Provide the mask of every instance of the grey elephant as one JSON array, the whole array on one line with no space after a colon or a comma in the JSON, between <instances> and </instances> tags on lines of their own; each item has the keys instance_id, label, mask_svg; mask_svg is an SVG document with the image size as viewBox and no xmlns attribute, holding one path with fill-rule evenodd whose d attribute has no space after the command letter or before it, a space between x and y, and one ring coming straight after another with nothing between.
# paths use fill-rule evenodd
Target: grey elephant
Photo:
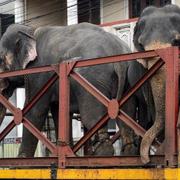
<instances>
[{"instance_id":1,"label":"grey elephant","mask_svg":"<svg viewBox=\"0 0 180 180\"><path fill-rule=\"evenodd\" d=\"M134 31L134 44L138 51L150 50L163 48L176 45L179 46L180 44L180 8L175 5L166 5L165 7L159 8L152 6L145 8L141 14L141 15L136 24ZM165 114L165 70L163 66L155 75L151 80L151 84L153 92L155 104L156 114L155 121L152 127L147 131L142 140L140 151L141 156L144 163L148 163L150 160L148 155L149 153L149 149L154 139L164 130ZM145 68L150 68L158 59L153 59L145 64L143 59L139 61L144 65L146 64Z\"/></svg>"},{"instance_id":2,"label":"grey elephant","mask_svg":"<svg viewBox=\"0 0 180 180\"><path fill-rule=\"evenodd\" d=\"M35 30L32 28L27 26L15 24L8 27L1 39L0 44L2 63L0 67L1 71L10 70L15 70L25 68L35 67L54 64L77 57L81 60L121 54L130 52L129 48L117 37L103 30L98 26L87 23L80 23L82 24L60 27L41 27ZM121 98L126 86L131 87L137 79L135 77L140 77L146 71L140 63L136 62L125 62L121 63L114 63L82 68L76 70L109 98ZM84 89L80 86L72 79L70 79L71 92L70 99L70 112L71 116L75 112L79 112L83 123L86 128L90 129L99 119L106 112L106 108ZM58 96L58 83L56 82L26 116L41 131L50 108L54 119L55 119L55 125L57 128ZM147 105L150 103L153 110L153 103L152 96L149 96L151 88L146 88L150 85L147 82L136 94L130 101L134 103L129 103L129 107L126 111L131 117L135 117L137 106L139 106L139 112L143 112L142 118L142 125L146 128L147 125L151 124L153 113L148 110ZM33 157L37 144L37 140L28 130L24 128L22 142L18 156ZM28 76L28 99L31 99L36 93L41 86L45 83L47 79L51 77L52 73L41 74L33 74ZM23 78L11 78L7 79L1 79L1 85L2 93L8 98L16 87L24 84ZM110 150L104 151L98 147L99 150L98 155L108 155L113 154L113 146L108 142L105 147ZM1 117L3 117L4 108L1 106ZM122 122L118 124L122 127ZM151 100L148 102L145 100L149 99Z\"/></svg>"}]
</instances>

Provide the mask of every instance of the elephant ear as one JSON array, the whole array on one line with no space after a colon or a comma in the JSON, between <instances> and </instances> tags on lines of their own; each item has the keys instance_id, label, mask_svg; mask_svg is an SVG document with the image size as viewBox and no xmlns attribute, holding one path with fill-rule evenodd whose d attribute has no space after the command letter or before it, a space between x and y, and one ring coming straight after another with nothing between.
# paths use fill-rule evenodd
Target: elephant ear
<instances>
[{"instance_id":1,"label":"elephant ear","mask_svg":"<svg viewBox=\"0 0 180 180\"><path fill-rule=\"evenodd\" d=\"M30 62L35 60L37 56L36 46L36 42L35 38L31 35L27 33L21 31L17 32L19 33L19 37L16 43L16 50L17 54L19 57L18 59L19 63L24 70Z\"/></svg>"}]
</instances>

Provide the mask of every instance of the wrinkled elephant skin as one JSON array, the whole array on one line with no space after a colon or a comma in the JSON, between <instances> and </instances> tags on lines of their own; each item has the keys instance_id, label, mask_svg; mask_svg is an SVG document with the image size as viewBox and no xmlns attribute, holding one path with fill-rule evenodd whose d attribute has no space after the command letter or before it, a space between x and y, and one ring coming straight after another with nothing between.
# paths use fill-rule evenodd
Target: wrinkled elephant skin
<instances>
[{"instance_id":1,"label":"wrinkled elephant skin","mask_svg":"<svg viewBox=\"0 0 180 180\"><path fill-rule=\"evenodd\" d=\"M125 53L129 53L130 51L126 44L121 41L118 37L106 32L98 26L87 23L80 23L82 24L60 27L41 27L35 30L30 27L16 24L9 26L1 39L0 46L1 53L3 57L9 53L8 60L5 57L4 62L9 69L10 70L42 66L59 63L59 62L71 59L88 59L116 55ZM144 71L139 63L124 62L122 63L114 63L82 68L75 70L79 73L109 98L121 98L125 88L126 80L129 80L128 85L131 86L135 81L130 77L141 76L144 72ZM72 79L70 79L71 92L70 99L70 115L75 112L80 113L82 122L87 129L92 128L95 124L106 112L106 108L82 87ZM41 131L50 108L54 105L51 111L53 117L56 129L57 131L58 124L57 120L58 114L58 101L58 83L56 82L38 102L26 116ZM35 74L29 75L26 84L26 93L29 100L34 96L40 87L51 77L52 73L40 74ZM31 157L33 156L37 145L37 139L24 127L23 132L22 142L19 153L20 156ZM107 139L101 143L102 149L98 144L96 154L109 155L113 153L112 146ZM137 94L137 99L144 102L145 106L147 106L144 95L146 92L139 90ZM130 110L131 116L135 115L136 108L138 103L129 103L128 107L132 106L133 114ZM132 74L130 69L134 66L140 67L141 71L135 74ZM148 113L147 107L144 111L146 117L142 117L142 119L146 119ZM109 146L109 151L103 151L105 146ZM9 50L6 52L2 51L5 49ZM9 83L11 84L11 79L9 79ZM144 126L146 126L146 120L144 120L145 122ZM12 52L16 53L12 56ZM17 48L19 50L17 54ZM128 113L128 108L126 112Z\"/></svg>"}]
</instances>

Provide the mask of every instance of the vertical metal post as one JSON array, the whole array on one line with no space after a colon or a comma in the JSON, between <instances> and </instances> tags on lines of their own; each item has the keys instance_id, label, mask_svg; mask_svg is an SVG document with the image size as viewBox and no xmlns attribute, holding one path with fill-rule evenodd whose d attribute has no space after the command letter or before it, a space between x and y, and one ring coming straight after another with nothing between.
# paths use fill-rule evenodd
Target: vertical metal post
<instances>
[{"instance_id":1,"label":"vertical metal post","mask_svg":"<svg viewBox=\"0 0 180 180\"><path fill-rule=\"evenodd\" d=\"M173 167L177 163L175 158L175 154L177 151L177 140L176 142L177 136L177 131L176 127L178 115L178 82L179 74L178 70L180 69L178 68L179 62L179 49L176 47L171 48L167 49L164 55L166 64L166 113L165 132L165 162L166 166Z\"/></svg>"},{"instance_id":2,"label":"vertical metal post","mask_svg":"<svg viewBox=\"0 0 180 180\"><path fill-rule=\"evenodd\" d=\"M63 63L59 65L60 74L59 77L59 106L60 104L59 111L59 118L60 116L59 122L59 126L58 139L59 140L62 142L68 142L69 140L69 106L69 97L70 87L69 82L66 71L66 65L67 64Z\"/></svg>"},{"instance_id":3,"label":"vertical metal post","mask_svg":"<svg viewBox=\"0 0 180 180\"><path fill-rule=\"evenodd\" d=\"M65 168L65 164L66 156L72 156L73 154L73 153L69 146L70 137L69 136L70 132L69 131L70 127L69 126L70 122L69 113L69 102L70 96L69 98L70 92L70 83L67 74L67 64L65 63L61 63L59 66L59 72L60 70L59 77L59 114L58 133L58 153L57 151L58 157L58 167L61 168Z\"/></svg>"},{"instance_id":4,"label":"vertical metal post","mask_svg":"<svg viewBox=\"0 0 180 180\"><path fill-rule=\"evenodd\" d=\"M178 169L180 166L180 107L179 109L178 117L177 128L177 147L178 161Z\"/></svg>"}]
</instances>

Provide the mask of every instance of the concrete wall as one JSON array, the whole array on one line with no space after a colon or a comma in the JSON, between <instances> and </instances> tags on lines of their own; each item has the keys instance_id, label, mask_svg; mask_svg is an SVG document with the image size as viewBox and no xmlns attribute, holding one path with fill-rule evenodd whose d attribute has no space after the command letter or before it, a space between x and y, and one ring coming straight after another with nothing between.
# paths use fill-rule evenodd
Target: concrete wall
<instances>
[{"instance_id":1,"label":"concrete wall","mask_svg":"<svg viewBox=\"0 0 180 180\"><path fill-rule=\"evenodd\" d=\"M34 1L30 0L26 0L26 24L36 27L47 25L66 25L67 23L67 13L66 4L66 0L42 0L38 0Z\"/></svg>"},{"instance_id":2,"label":"concrete wall","mask_svg":"<svg viewBox=\"0 0 180 180\"><path fill-rule=\"evenodd\" d=\"M128 11L128 0L101 0L101 23L103 23L115 21L124 19L128 19L129 14Z\"/></svg>"},{"instance_id":3,"label":"concrete wall","mask_svg":"<svg viewBox=\"0 0 180 180\"><path fill-rule=\"evenodd\" d=\"M180 0L172 0L172 3L177 5L180 6Z\"/></svg>"}]
</instances>

